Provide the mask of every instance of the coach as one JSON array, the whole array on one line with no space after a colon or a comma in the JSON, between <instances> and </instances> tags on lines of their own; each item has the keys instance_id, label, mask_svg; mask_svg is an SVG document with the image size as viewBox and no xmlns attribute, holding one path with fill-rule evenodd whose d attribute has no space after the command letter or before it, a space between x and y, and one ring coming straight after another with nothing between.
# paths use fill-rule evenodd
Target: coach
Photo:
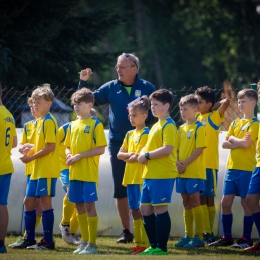
<instances>
[{"instance_id":1,"label":"coach","mask_svg":"<svg viewBox=\"0 0 260 260\"><path fill-rule=\"evenodd\" d=\"M127 132L128 131L133 129L128 118L128 114L127 107L129 103L143 95L149 95L156 90L151 83L141 79L138 74L139 66L139 59L133 54L124 53L117 58L117 63L115 67L118 75L118 79L107 82L98 89L93 92L95 99L95 106L106 104L109 103L109 143L108 150L109 148L111 166L114 185L114 197L116 200L117 209L120 217L123 230L122 236L117 241L117 243L125 243L133 241L133 235L130 231L130 218L126 187L122 186L122 182L125 168L125 162L117 159L117 154L123 142L124 137ZM78 88L87 87L88 83L87 82L91 74L91 69L86 69L81 71L80 76L80 80ZM147 123L150 124L154 120L150 112Z\"/></svg>"}]
</instances>

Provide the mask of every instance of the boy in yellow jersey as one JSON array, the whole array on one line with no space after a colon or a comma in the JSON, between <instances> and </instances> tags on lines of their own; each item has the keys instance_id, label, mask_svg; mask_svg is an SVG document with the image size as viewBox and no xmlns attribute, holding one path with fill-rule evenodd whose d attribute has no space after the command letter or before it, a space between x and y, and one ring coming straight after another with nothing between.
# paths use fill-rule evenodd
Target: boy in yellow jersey
<instances>
[{"instance_id":1,"label":"boy in yellow jersey","mask_svg":"<svg viewBox=\"0 0 260 260\"><path fill-rule=\"evenodd\" d=\"M119 151L117 158L126 162L126 166L124 174L123 182L122 184L127 187L127 192L129 205L133 218L133 225L136 247L131 248L132 254L136 254L142 252L148 248L148 240L146 232L144 228L142 217L139 207L140 207L140 202L142 183L142 176L144 165L139 163L137 159L139 154L145 145L147 141L149 130L145 125L145 121L148 115L148 112L150 107L149 100L147 96L142 96L140 100L136 101L129 106L129 118L131 125L137 128L134 130L128 131L124 139L123 144Z\"/></svg>"},{"instance_id":2,"label":"boy in yellow jersey","mask_svg":"<svg viewBox=\"0 0 260 260\"><path fill-rule=\"evenodd\" d=\"M201 206L203 210L204 215L203 236L205 242L209 243L213 242L215 238L213 234L213 229L216 212L214 198L217 194L217 186L219 163L219 156L218 149L220 126L223 121L224 117L224 113L230 103L229 99L222 100L218 109L212 112L210 111L215 104L215 91L206 86L199 88L195 92L196 98L197 96L199 103L199 113L197 117L197 120L202 123L205 127L207 146L204 151L205 159L206 170L205 191L200 193L200 200Z\"/></svg>"},{"instance_id":3,"label":"boy in yellow jersey","mask_svg":"<svg viewBox=\"0 0 260 260\"><path fill-rule=\"evenodd\" d=\"M206 177L205 160L203 151L206 146L205 128L200 122L196 120L196 115L198 111L198 99L193 94L182 97L179 103L181 117L187 122L180 126L178 136L178 157L177 165L179 174L176 180L176 191L181 194L183 202L184 210L185 235L179 242L174 245L176 247L193 248L202 247L204 246L203 233L203 211L200 204L200 192L205 191L204 181ZM195 236L193 233L193 217L195 221Z\"/></svg>"},{"instance_id":4,"label":"boy in yellow jersey","mask_svg":"<svg viewBox=\"0 0 260 260\"><path fill-rule=\"evenodd\" d=\"M231 124L222 145L223 149L231 149L230 154L228 159L227 172L225 179L223 190L223 195L221 203L221 207L222 211L221 218L223 230L223 236L218 240L208 245L213 247L224 246L230 246L236 248L244 248L252 246L251 231L252 233L253 220L251 213L247 205L245 200L253 170L256 164L256 145L259 127L259 123L256 117L254 117L254 109L257 103L258 97L256 91L251 89L244 89L239 92L237 96L238 100L238 107L244 115L243 118L234 120ZM241 203L244 210L243 236L233 245L232 228L233 217L231 209L234 199L236 195L241 197Z\"/></svg>"},{"instance_id":5,"label":"boy in yellow jersey","mask_svg":"<svg viewBox=\"0 0 260 260\"><path fill-rule=\"evenodd\" d=\"M98 174L99 156L105 152L105 147L107 144L102 123L96 118L91 116L90 112L94 102L94 97L92 93L89 89L83 88L74 93L71 98L74 109L78 116L78 120L72 121L67 132L67 136L65 142L66 147L67 163L69 166L70 177L69 190L69 201L75 203L77 213L77 217L80 229L82 240L78 248L72 253L79 254L92 254L97 253L96 239L98 222L98 218L94 202L98 200L97 193Z\"/></svg>"},{"instance_id":6,"label":"boy in yellow jersey","mask_svg":"<svg viewBox=\"0 0 260 260\"><path fill-rule=\"evenodd\" d=\"M24 127L22 133L22 137L20 141L21 146L18 151L22 154L26 153L27 149L31 146L31 148L34 144L36 125L38 115L35 112L32 106L32 99L30 98L29 97L27 102L30 108L31 113L32 115L35 119L28 122L24 124ZM35 202L36 215L36 219L35 230L36 230L41 220L42 211L41 209L40 200L37 198ZM34 161L31 162L25 165L25 176L27 176L27 185L29 182L29 180L33 170ZM19 248L19 247L23 242L27 235L25 230L23 237L19 237L15 243L9 245L9 247L15 248Z\"/></svg>"},{"instance_id":7,"label":"boy in yellow jersey","mask_svg":"<svg viewBox=\"0 0 260 260\"><path fill-rule=\"evenodd\" d=\"M171 201L171 197L175 179L178 174L176 164L177 154L176 150L177 140L177 129L175 123L169 115L169 110L173 102L173 97L172 92L166 89L159 89L151 94L149 98L151 102L151 110L153 115L158 118L158 122L154 124L149 133L147 143L139 155L138 160L140 163L145 165L143 175L144 178L141 197L141 207L140 209L143 216L144 224L150 245L144 252L139 253L139 255L168 255L167 244L171 228L171 220L168 211L168 206Z\"/></svg>"},{"instance_id":8,"label":"boy in yellow jersey","mask_svg":"<svg viewBox=\"0 0 260 260\"><path fill-rule=\"evenodd\" d=\"M258 242L254 245L243 250L250 252L255 252L256 254L260 254L260 207L259 203L260 197L260 129L258 135L257 148L257 163L251 178L248 191L246 198L246 201L248 206L250 210L255 224L259 235ZM260 82L258 82L258 99L260 99Z\"/></svg>"},{"instance_id":9,"label":"boy in yellow jersey","mask_svg":"<svg viewBox=\"0 0 260 260\"><path fill-rule=\"evenodd\" d=\"M67 130L71 122L65 124L59 128L60 151L60 178L65 194L63 201L63 205L62 218L59 228L60 228L63 240L68 243L78 245L80 241L76 233L78 229L78 223L76 213L76 209L74 204L68 200L69 180L69 166L66 165L66 154L65 149L66 151L65 141L67 133ZM97 113L95 109L92 108L90 112L92 116L96 117Z\"/></svg>"},{"instance_id":10,"label":"boy in yellow jersey","mask_svg":"<svg viewBox=\"0 0 260 260\"><path fill-rule=\"evenodd\" d=\"M7 251L4 242L6 235L8 223L8 211L7 207L8 195L10 187L12 172L14 171L13 164L11 160L11 149L17 146L17 138L15 126L14 119L11 113L5 107L2 102L2 88L0 85L0 138L1 142L0 149L0 253L6 253Z\"/></svg>"},{"instance_id":11,"label":"boy in yellow jersey","mask_svg":"<svg viewBox=\"0 0 260 260\"><path fill-rule=\"evenodd\" d=\"M23 248L38 250L54 249L55 247L53 239L53 234L54 214L52 206L52 197L55 196L56 181L59 176L60 172L58 161L59 161L59 149L58 126L56 120L50 112L50 108L54 99L54 94L50 88L40 87L33 91L32 96L33 104L33 108L38 115L35 137L35 141L33 149L33 155L24 155L20 158L22 162L27 163L35 160L34 168L27 187L24 203L25 210L24 215L25 225L27 236L23 243ZM42 220L44 236L39 243L36 244L35 237L35 223L36 219L35 206L35 200L39 197L42 210Z\"/></svg>"}]
</instances>

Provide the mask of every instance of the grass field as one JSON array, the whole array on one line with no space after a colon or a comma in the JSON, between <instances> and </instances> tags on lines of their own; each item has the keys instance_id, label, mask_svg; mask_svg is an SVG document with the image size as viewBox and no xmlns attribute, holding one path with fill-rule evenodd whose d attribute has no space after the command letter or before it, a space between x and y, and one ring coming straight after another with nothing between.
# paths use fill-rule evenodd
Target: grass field
<instances>
[{"instance_id":1,"label":"grass field","mask_svg":"<svg viewBox=\"0 0 260 260\"><path fill-rule=\"evenodd\" d=\"M239 260L260 259L260 255L256 255L243 252L244 250L224 248L225 247L213 249L206 246L204 248L188 250L189 249L176 249L172 246L177 240L169 240L168 245L169 256L145 256L129 255L129 248L134 246L134 244L116 244L116 238L100 237L97 238L97 242L99 250L99 254L87 256L85 255L75 255L71 253L78 247L66 244L60 237L55 237L56 249L49 251L20 250L8 249L7 254L0 254L0 260L7 260L19 259L26 260L63 260L68 259L75 260L85 258L94 259L111 259L115 260L120 259L120 260L127 259L160 259L189 260L193 259L195 260L232 259ZM6 245L10 244L16 241L17 237L15 236L8 236L6 239ZM36 240L39 241L40 237Z\"/></svg>"}]
</instances>

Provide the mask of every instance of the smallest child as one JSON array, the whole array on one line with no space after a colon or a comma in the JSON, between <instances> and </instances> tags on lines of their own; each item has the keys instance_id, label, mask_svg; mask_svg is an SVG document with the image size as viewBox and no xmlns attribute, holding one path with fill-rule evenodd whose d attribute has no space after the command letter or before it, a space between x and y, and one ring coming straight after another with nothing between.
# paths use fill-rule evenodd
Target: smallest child
<instances>
[{"instance_id":1,"label":"smallest child","mask_svg":"<svg viewBox=\"0 0 260 260\"><path fill-rule=\"evenodd\" d=\"M131 249L133 255L142 252L148 248L148 240L146 232L144 228L142 217L139 207L140 207L140 202L142 183L142 176L144 165L139 163L137 159L142 149L145 145L147 141L149 130L145 125L145 121L148 115L149 105L149 100L147 96L142 96L140 100L136 101L130 105L129 110L129 118L131 125L136 127L136 129L127 132L122 146L117 156L117 158L126 162L126 166L122 185L127 187L128 200L131 211L133 218L133 226L135 237L135 241L137 246Z\"/></svg>"},{"instance_id":2,"label":"smallest child","mask_svg":"<svg viewBox=\"0 0 260 260\"><path fill-rule=\"evenodd\" d=\"M181 116L186 122L179 127L178 146L179 157L176 165L178 169L179 175L176 181L176 191L181 194L183 202L184 210L185 236L173 246L177 247L193 248L200 247L204 247L203 232L203 211L200 202L200 192L205 190L204 181L206 178L206 171L203 150L206 146L205 130L203 124L196 120L196 116L198 109L198 99L192 94L181 98L179 104ZM195 219L195 234L194 236L193 223L193 219Z\"/></svg>"}]
</instances>

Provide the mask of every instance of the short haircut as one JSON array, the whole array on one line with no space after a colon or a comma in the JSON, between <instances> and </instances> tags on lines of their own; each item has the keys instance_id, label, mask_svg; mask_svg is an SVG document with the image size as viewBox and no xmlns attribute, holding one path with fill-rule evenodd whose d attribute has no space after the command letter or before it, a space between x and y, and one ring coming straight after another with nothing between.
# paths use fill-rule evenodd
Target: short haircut
<instances>
[{"instance_id":1,"label":"short haircut","mask_svg":"<svg viewBox=\"0 0 260 260\"><path fill-rule=\"evenodd\" d=\"M33 101L32 97L28 97L27 102L28 105L31 106L32 106Z\"/></svg>"},{"instance_id":2,"label":"short haircut","mask_svg":"<svg viewBox=\"0 0 260 260\"><path fill-rule=\"evenodd\" d=\"M153 98L154 99L158 101L159 101L164 104L169 103L170 105L169 109L170 109L173 103L174 99L173 100L173 95L171 91L167 89L161 89L157 90L150 95L149 98L150 102Z\"/></svg>"},{"instance_id":3,"label":"short haircut","mask_svg":"<svg viewBox=\"0 0 260 260\"><path fill-rule=\"evenodd\" d=\"M133 54L131 53L122 53L122 54L118 56L117 60L120 60L118 59L123 58L131 60L133 64L133 66L137 66L137 69L139 69L139 58Z\"/></svg>"},{"instance_id":4,"label":"short haircut","mask_svg":"<svg viewBox=\"0 0 260 260\"><path fill-rule=\"evenodd\" d=\"M139 100L135 101L130 105L129 110L131 109L134 110L140 111L142 113L148 114L148 112L150 108L150 104L148 96L144 95L145 96L142 96Z\"/></svg>"},{"instance_id":5,"label":"short haircut","mask_svg":"<svg viewBox=\"0 0 260 260\"><path fill-rule=\"evenodd\" d=\"M191 95L188 95L181 97L179 104L180 107L185 105L189 105L194 107L198 107L199 103L197 97L193 94L189 94Z\"/></svg>"},{"instance_id":6,"label":"short haircut","mask_svg":"<svg viewBox=\"0 0 260 260\"><path fill-rule=\"evenodd\" d=\"M45 101L52 102L54 101L54 94L52 90L50 88L46 87L40 87L36 88L32 93L32 97L31 95L32 100L38 100L39 98L43 98Z\"/></svg>"},{"instance_id":7,"label":"short haircut","mask_svg":"<svg viewBox=\"0 0 260 260\"><path fill-rule=\"evenodd\" d=\"M214 90L208 87L209 86L199 87L195 92L195 95L199 96L201 98L207 102L205 103L212 103L212 107L215 104L216 100L216 98Z\"/></svg>"},{"instance_id":8,"label":"short haircut","mask_svg":"<svg viewBox=\"0 0 260 260\"><path fill-rule=\"evenodd\" d=\"M245 97L247 97L251 100L255 100L257 104L258 100L258 95L256 91L252 89L244 89L240 91L239 91L237 95L237 99L241 99Z\"/></svg>"},{"instance_id":9,"label":"short haircut","mask_svg":"<svg viewBox=\"0 0 260 260\"><path fill-rule=\"evenodd\" d=\"M71 98L71 102L73 105L81 102L89 103L93 103L94 105L94 96L91 90L90 90L86 88L82 88L78 90L74 93L73 94Z\"/></svg>"}]
</instances>

